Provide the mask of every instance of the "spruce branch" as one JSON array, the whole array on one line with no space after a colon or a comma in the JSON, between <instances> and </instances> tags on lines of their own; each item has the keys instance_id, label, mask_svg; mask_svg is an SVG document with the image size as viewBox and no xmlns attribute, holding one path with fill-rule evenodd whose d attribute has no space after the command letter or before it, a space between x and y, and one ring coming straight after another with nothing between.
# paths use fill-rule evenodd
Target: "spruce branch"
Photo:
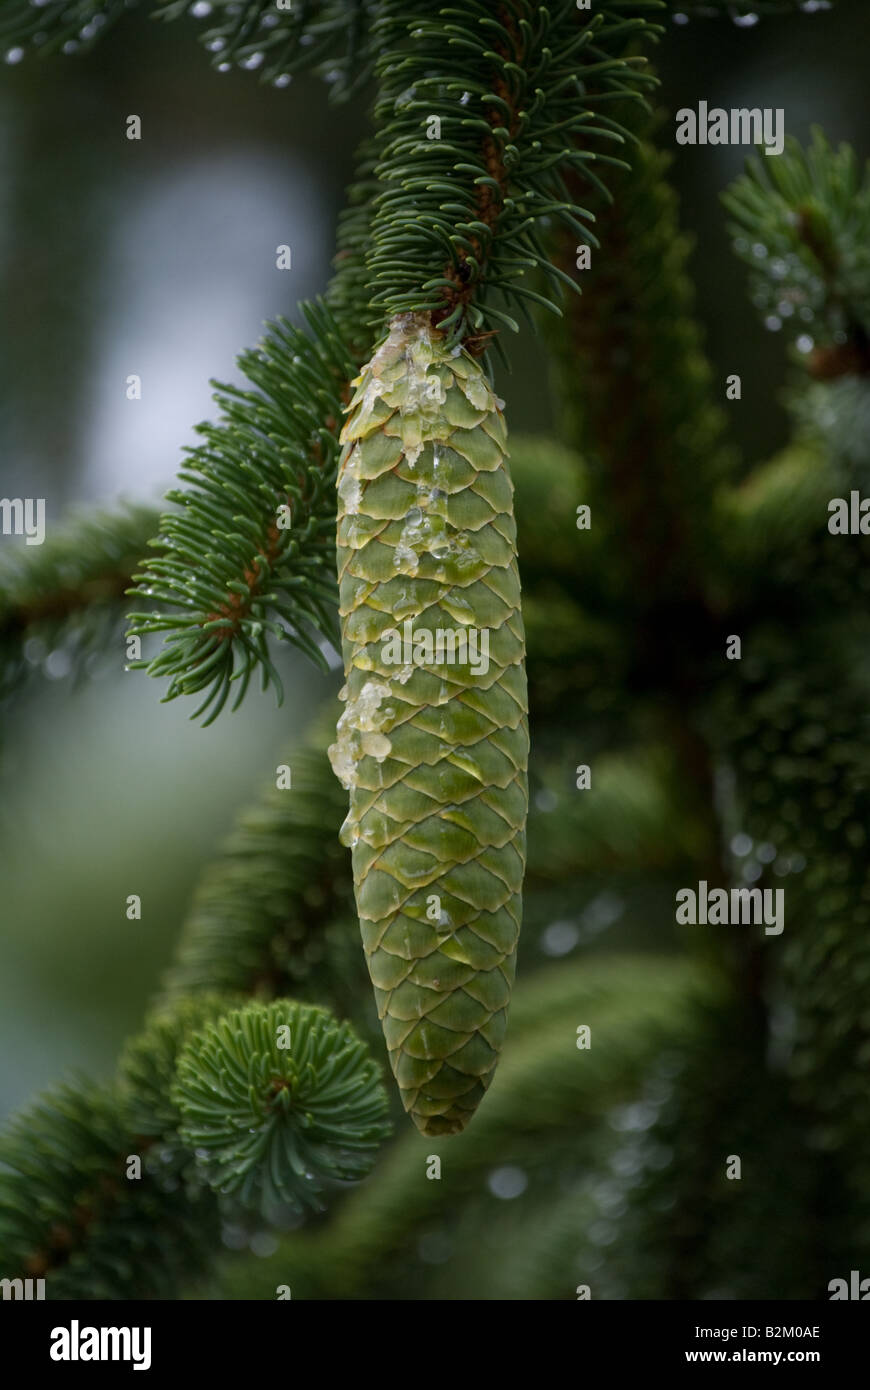
<instances>
[{"instance_id":1,"label":"spruce branch","mask_svg":"<svg viewBox=\"0 0 870 1390\"><path fill-rule=\"evenodd\" d=\"M541 222L550 218L569 225L577 236L593 241L590 209L576 204L565 189L565 171L582 169L588 182L601 189L596 168L623 162L595 146L621 147L628 135L605 109L615 98L641 100L652 79L642 71L644 59L623 55L627 42L659 32L646 17L660 10L659 0L610 0L595 15L584 16L567 0L546 6L511 0L496 9L482 0L471 0L461 8L441 7L434 16L428 5L384 0L374 26L379 90L375 111L379 155L375 173L382 186L375 203L368 263L373 307L382 319L404 311L428 314L452 343L466 342L481 352L488 338L502 327L517 328L515 320L493 301L506 305L537 303L558 311L552 296L567 282L564 274L548 260L540 242ZM551 285L544 296L520 282L539 269Z\"/></svg>"},{"instance_id":2,"label":"spruce branch","mask_svg":"<svg viewBox=\"0 0 870 1390\"><path fill-rule=\"evenodd\" d=\"M200 10L188 0L41 0L5 0L0 26L0 44L20 58L25 50L70 55L86 51L108 32L126 10L149 7L152 17L167 22L190 17L207 20L199 39L219 72L234 66L257 73L262 82L285 88L300 71L312 70L329 85L331 100L343 101L354 95L371 77L378 52L374 26L389 0L297 0L287 9L276 10L273 0L213 0ZM740 25L751 26L759 17L793 12L816 13L832 8L829 0L691 0L665 0L679 23L691 17L726 17ZM644 7L648 0L635 0L632 9Z\"/></svg>"},{"instance_id":3,"label":"spruce branch","mask_svg":"<svg viewBox=\"0 0 870 1390\"><path fill-rule=\"evenodd\" d=\"M320 303L301 305L310 334L279 319L255 350L243 353L238 361L250 384L249 388L215 385L222 421L197 427L206 442L188 451L188 463L179 476L191 487L167 494L180 510L163 518L161 533L152 544L162 553L150 560L131 593L140 598L157 598L162 610L132 613L132 633L165 632L167 640L156 658L136 664L170 681L165 701L183 694L206 693L192 718L206 713L205 724L214 721L235 687L238 708L256 666L261 666L264 689L271 681L282 698L281 681L269 654L268 636L294 644L324 670L328 664L315 634L337 645L334 539L334 486L343 396L355 366L330 310Z\"/></svg>"},{"instance_id":4,"label":"spruce branch","mask_svg":"<svg viewBox=\"0 0 870 1390\"><path fill-rule=\"evenodd\" d=\"M184 1285L206 1273L219 1249L221 1220L236 1219L238 1199L270 1221L303 1206L321 1210L324 1184L356 1180L367 1172L389 1130L379 1068L345 1022L340 1024L325 1010L290 1002L232 1008L228 996L204 995L162 1006L123 1050L116 1082L102 1087L82 1079L57 1087L18 1115L0 1139L0 1241L8 1277L45 1277L48 1298L180 1297Z\"/></svg>"},{"instance_id":5,"label":"spruce branch","mask_svg":"<svg viewBox=\"0 0 870 1390\"><path fill-rule=\"evenodd\" d=\"M37 6L30 0L6 0L0 15L0 43L8 55L11 48L17 62L29 48L44 54L62 53L70 55L87 51L112 27L130 6L130 0L46 0Z\"/></svg>"},{"instance_id":6,"label":"spruce branch","mask_svg":"<svg viewBox=\"0 0 870 1390\"><path fill-rule=\"evenodd\" d=\"M845 144L834 150L818 128L805 151L795 139L787 141L785 153L775 160L750 159L746 171L722 197L732 219L730 226L735 251L750 267L750 294L768 328L784 331L802 353L810 374L819 379L870 374L870 161L862 170L852 149Z\"/></svg>"},{"instance_id":7,"label":"spruce branch","mask_svg":"<svg viewBox=\"0 0 870 1390\"><path fill-rule=\"evenodd\" d=\"M276 9L273 0L212 0L201 42L212 57L211 62L220 72L232 65L258 73L260 81L284 88L294 74L311 69L328 83L332 100L344 101L354 94L371 76L374 54L371 42L371 21L377 5L368 0L297 0L285 9ZM189 0L164 0L156 6L155 17L169 21L191 13Z\"/></svg>"},{"instance_id":8,"label":"spruce branch","mask_svg":"<svg viewBox=\"0 0 870 1390\"><path fill-rule=\"evenodd\" d=\"M141 1157L150 1143L127 1125L122 1094L116 1087L78 1081L57 1087L19 1113L0 1140L0 1240L6 1276L45 1278L47 1299L89 1298L101 1300L180 1297L184 1285L206 1273L220 1246L218 1205L208 1190L177 1181L173 1189L157 1182L144 1166L141 1178L127 1177L129 1157Z\"/></svg>"},{"instance_id":9,"label":"spruce branch","mask_svg":"<svg viewBox=\"0 0 870 1390\"><path fill-rule=\"evenodd\" d=\"M769 620L776 619L788 628L798 627L807 619L823 621L828 613L866 611L870 594L870 567L861 537L846 538L829 530L831 501L840 497L848 507L850 493L870 483L870 392L865 378L844 377L829 383L812 383L790 402L798 429L793 443L767 463L759 466L736 488L723 493L716 503L729 582L727 603L735 631L749 631L761 609Z\"/></svg>"},{"instance_id":10,"label":"spruce branch","mask_svg":"<svg viewBox=\"0 0 870 1390\"><path fill-rule=\"evenodd\" d=\"M145 668L153 675L171 677L166 699L206 690L206 697L192 717L208 712L207 724L216 718L238 680L237 707L258 664L265 684L274 684L280 703L283 691L269 651L269 636L295 644L322 669L327 665L322 646L338 644L334 535L338 436L352 378L370 350L364 268L369 223L373 156L369 140L364 140L357 155L356 176L339 222L334 275L323 301L299 305L308 331L278 320L257 347L237 359L253 389L216 386L222 420L198 427L207 443L189 451L190 464L179 476L194 486L168 494L181 508L180 516L164 518L164 532L151 543L163 553L149 564L133 594L163 599L163 612L132 614L136 633L165 632L163 650Z\"/></svg>"},{"instance_id":11,"label":"spruce branch","mask_svg":"<svg viewBox=\"0 0 870 1390\"><path fill-rule=\"evenodd\" d=\"M257 1207L266 1215L277 1206L322 1209L320 1198L324 1181L355 1181L366 1175L391 1127L386 1121L387 1099L378 1068L346 1022L339 1025L324 1009L283 1001L264 1006L251 1005L231 1013L193 1037L180 1056L172 1100L181 1113L180 1137L195 1151L200 1170L216 1192L237 1196L244 1205Z\"/></svg>"},{"instance_id":12,"label":"spruce branch","mask_svg":"<svg viewBox=\"0 0 870 1390\"><path fill-rule=\"evenodd\" d=\"M80 678L87 670L88 659L105 651L113 638L121 634L125 592L157 526L159 512L146 506L128 506L113 514L73 514L59 528L50 527L42 545L16 547L0 562L0 693L9 694L31 670L37 669L55 652L61 651L64 665ZM118 640L119 668L124 653Z\"/></svg>"},{"instance_id":13,"label":"spruce branch","mask_svg":"<svg viewBox=\"0 0 870 1390\"><path fill-rule=\"evenodd\" d=\"M789 627L799 626L808 616L821 617L834 609L848 611L858 599L865 604L870 597L870 572L860 546L850 545L828 531L830 498L849 493L850 485L826 446L802 432L791 445L764 465L758 466L738 488L724 492L716 505L730 579L728 601L735 631L749 631L760 611Z\"/></svg>"},{"instance_id":14,"label":"spruce branch","mask_svg":"<svg viewBox=\"0 0 870 1390\"><path fill-rule=\"evenodd\" d=\"M847 375L832 380L810 384L801 392L794 392L789 403L796 423L799 438L805 439L810 448L823 451L837 477L838 490L870 487L870 380L865 376Z\"/></svg>"},{"instance_id":15,"label":"spruce branch","mask_svg":"<svg viewBox=\"0 0 870 1390\"><path fill-rule=\"evenodd\" d=\"M169 612L133 614L135 634L162 631L168 635L160 653L146 665L152 675L170 677L166 700L182 694L205 694L193 717L214 721L235 688L237 708L257 665L281 695L279 678L269 653L269 637L290 640L323 666L325 662L314 634L336 643L333 523L337 428L360 349L359 313L365 284L381 322L385 314L417 304L450 247L458 279L441 278L441 286L461 287L455 315L433 314L458 339L484 324L468 295L482 276L493 289L540 298L514 281L544 259L535 227L548 215L578 221L562 197L561 165L592 161L570 139L596 132L621 143L620 129L605 113L590 115L599 97L636 95L648 80L620 53L625 41L653 28L634 14L621 21L622 0L585 23L565 0L553 11L510 0L508 31L479 3L472 15L476 58L463 47L467 24L451 25L451 43L438 82L430 75L432 44L413 49L421 34L443 47L427 18L384 6L375 27L382 90L376 107L376 144L362 149L356 194L341 226L337 276L327 304L303 308L312 330L310 338L284 324L274 327L258 352L239 359L256 392L219 388L224 422L200 428L208 442L192 452L182 479L195 487L169 496L182 510L157 541L163 552L138 579L137 597L156 596ZM403 93L412 79L426 98L448 105L457 138L427 143L416 106L410 115ZM510 128L493 124L502 99L480 82L480 64L516 109ZM280 530L277 518L279 506L290 504L292 530ZM466 89L473 98L468 116L455 116ZM406 166L409 148L423 161L413 177ZM659 0L637 0L643 12L657 10ZM470 252L481 274L467 278ZM446 308L440 289L429 308ZM464 213L455 200L464 190L469 201ZM377 181L372 208L363 201ZM492 175L497 163L504 174L500 185Z\"/></svg>"},{"instance_id":16,"label":"spruce branch","mask_svg":"<svg viewBox=\"0 0 870 1390\"><path fill-rule=\"evenodd\" d=\"M551 1147L565 1138L591 1161L593 1149L586 1144L617 1104L630 1102L650 1054L698 985L697 973L683 962L657 962L653 972L647 957L579 961L535 972L516 1000L498 1078L472 1126L451 1139L449 1180L420 1184L421 1147L418 1135L408 1132L393 1145L365 1188L350 1194L327 1225L315 1231L297 1233L275 1260L277 1268L292 1258L295 1282L305 1297L404 1297L417 1265L416 1240L479 1191L498 1154L500 1162L517 1164L552 1190ZM578 1065L578 1052L572 1044L578 1022L589 1023L596 1041L588 1056L592 1065ZM267 1263L262 1273L247 1270L244 1277L275 1286L274 1271ZM578 1133L577 1114L585 1118Z\"/></svg>"},{"instance_id":17,"label":"spruce branch","mask_svg":"<svg viewBox=\"0 0 870 1390\"><path fill-rule=\"evenodd\" d=\"M725 539L728 572L737 578L736 603L747 615L764 585L769 618L776 612L791 626L809 613L819 618L833 607L846 612L870 590L870 577L862 547L828 531L830 501L868 486L870 470L870 164L862 171L852 149L844 144L835 151L817 128L806 151L792 140L780 160L749 160L747 172L723 195L736 253L749 264L751 297L770 328L783 331L798 347L793 359L805 367L813 381L796 372L785 400L794 425L794 443L782 457L755 471L741 487L719 499L720 532Z\"/></svg>"},{"instance_id":18,"label":"spruce branch","mask_svg":"<svg viewBox=\"0 0 870 1390\"><path fill-rule=\"evenodd\" d=\"M371 40L372 16L378 6L370 0L294 0L292 6L278 10L272 0L213 0L201 9L187 0L41 0L6 0L0 18L0 43L17 62L28 52L71 55L87 51L114 26L123 13L135 7L149 10L151 17L168 22L179 19L208 19L199 38L219 73L233 68L256 72L262 82L285 88L300 71L312 70L328 84L332 101L346 101L370 79L375 55Z\"/></svg>"},{"instance_id":19,"label":"spruce branch","mask_svg":"<svg viewBox=\"0 0 870 1390\"><path fill-rule=\"evenodd\" d=\"M123 1049L118 1064L118 1079L124 1098L125 1113L132 1129L149 1141L149 1156L156 1156L155 1175L158 1181L176 1183L178 1169L192 1162L178 1135L181 1116L170 1095L181 1050L192 1035L243 1002L241 996L211 993L178 998L153 1010L146 1019L141 1032L128 1040Z\"/></svg>"}]
</instances>

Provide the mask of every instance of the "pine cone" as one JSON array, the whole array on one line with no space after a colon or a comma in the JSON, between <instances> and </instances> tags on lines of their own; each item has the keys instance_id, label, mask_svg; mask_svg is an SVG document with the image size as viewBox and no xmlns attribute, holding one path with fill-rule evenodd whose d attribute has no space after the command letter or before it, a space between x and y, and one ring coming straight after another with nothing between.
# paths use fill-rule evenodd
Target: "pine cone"
<instances>
[{"instance_id":1,"label":"pine cone","mask_svg":"<svg viewBox=\"0 0 870 1390\"><path fill-rule=\"evenodd\" d=\"M341 839L352 848L355 892L366 956L394 1073L407 1111L423 1134L450 1134L463 1130L491 1081L505 1032L520 924L527 807L527 698L512 485L506 463L506 430L499 403L477 362L461 349L445 350L444 339L421 315L401 315L356 383L343 433L338 478L338 569L347 701L329 756L351 797Z\"/></svg>"}]
</instances>

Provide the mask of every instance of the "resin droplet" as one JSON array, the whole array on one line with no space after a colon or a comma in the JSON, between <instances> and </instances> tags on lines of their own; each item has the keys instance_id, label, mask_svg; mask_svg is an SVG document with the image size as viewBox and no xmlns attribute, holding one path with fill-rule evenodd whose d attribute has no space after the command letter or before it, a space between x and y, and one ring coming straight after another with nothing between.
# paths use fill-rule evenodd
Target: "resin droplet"
<instances>
[{"instance_id":1,"label":"resin droplet","mask_svg":"<svg viewBox=\"0 0 870 1390\"><path fill-rule=\"evenodd\" d=\"M384 725L396 715L393 706L381 709L382 701L393 693L387 683L367 680L356 699L348 699L347 707L340 717L336 726L337 741L328 748L328 754L333 770L341 783L348 790L357 785L357 771L360 758L366 755L364 735L379 734ZM384 738L383 742L376 745L380 749L387 745L384 752L370 754L382 761L390 750L389 740Z\"/></svg>"}]
</instances>

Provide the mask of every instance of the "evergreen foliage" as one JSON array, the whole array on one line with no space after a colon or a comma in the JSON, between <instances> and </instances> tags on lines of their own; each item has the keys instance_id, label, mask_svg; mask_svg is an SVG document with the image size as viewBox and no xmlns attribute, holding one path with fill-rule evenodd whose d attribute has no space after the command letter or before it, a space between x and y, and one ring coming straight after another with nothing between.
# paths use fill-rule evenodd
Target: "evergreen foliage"
<instances>
[{"instance_id":1,"label":"evergreen foliage","mask_svg":"<svg viewBox=\"0 0 870 1390\"><path fill-rule=\"evenodd\" d=\"M806 152L792 139L780 159L749 160L747 172L722 199L733 218L734 250L751 266L750 287L751 299L772 329L784 329L803 353L810 353L809 370L819 378L868 373L870 320L870 163L862 171L852 149L844 145L835 151L818 128Z\"/></svg>"},{"instance_id":2,"label":"evergreen foliage","mask_svg":"<svg viewBox=\"0 0 870 1390\"><path fill-rule=\"evenodd\" d=\"M337 644L334 532L334 483L343 389L354 365L326 306L303 306L312 336L286 323L274 324L258 350L241 355L239 363L254 389L218 388L223 422L199 427L207 442L194 451L180 477L194 486L168 494L181 510L163 517L161 534L154 540L161 553L138 578L137 598L156 599L164 609L135 615L134 634L169 631L163 650L146 666L152 675L171 677L165 698L208 692L193 717L207 712L206 724L214 720L232 693L236 709L258 664L281 695L281 681L268 653L268 634L293 643L326 670L327 661L314 633Z\"/></svg>"},{"instance_id":3,"label":"evergreen foliage","mask_svg":"<svg viewBox=\"0 0 870 1390\"><path fill-rule=\"evenodd\" d=\"M141 1158L147 1142L127 1124L119 1089L81 1081L59 1086L19 1114L3 1138L0 1150L0 1243L9 1277L44 1277L47 1298L108 1300L135 1297L178 1298L188 1282L207 1273L221 1245L218 1206L201 1184L158 1181L148 1169L138 1181L127 1177L130 1156Z\"/></svg>"},{"instance_id":4,"label":"evergreen foliage","mask_svg":"<svg viewBox=\"0 0 870 1390\"><path fill-rule=\"evenodd\" d=\"M361 368L397 311L421 313L486 367L522 314L545 310L561 402L560 441L512 440L533 736L526 921L502 1070L469 1131L453 1139L447 1180L428 1183L420 1175L431 1142L402 1127L391 1144L381 1052L353 918L350 863L336 840L345 800L327 765L322 730L292 749L293 791L267 790L205 870L159 1000L106 1085L74 1078L24 1109L0 1140L0 1236L5 1274L46 1278L49 1298L174 1298L208 1286L227 1297L271 1297L290 1256L296 1297L476 1297L573 1298L576 1284L593 1283L596 1298L823 1297L826 1276L854 1265L870 1233L867 989L867 570L857 538L830 535L826 500L867 484L868 183L853 154L815 134L809 148L751 164L725 198L737 254L748 262L750 299L792 339L791 442L775 459L737 463L694 314L686 243L648 104L655 82L641 55L683 17L757 18L827 8L823 4L602 0L588 16L566 0L431 7L392 0L329 0L288 10L217 0L200 37L218 68L236 64L279 86L305 67L321 73L338 101L371 88L371 118L337 230L334 280L296 327L281 319L239 360L246 384L216 387L219 421L203 425L163 516L143 506L70 522L34 551L22 547L0 573L0 689L8 699L57 652L84 677L118 632L125 591L134 596L131 633L165 643L139 664L168 683L165 699L190 694L206 724L241 702L256 672L280 690L273 643L288 641L322 668L338 638L334 527L339 432ZM673 928L674 887L701 878L726 886L788 887L788 936L678 937ZM109 0L12 1L0 17L0 41L13 49L72 52L105 35L126 7ZM291 1231L271 1261L219 1258L226 1228ZM724 638L741 633L743 661L724 662ZM724 1164L735 1153L746 1164L742 1183L728 1183ZM592 502L594 530L577 532L575 507ZM519 1173L528 1190L513 1208L501 1195ZM577 764L594 765L589 792L574 785ZM141 6L169 22L188 5ZM578 277L575 255L590 245L591 269Z\"/></svg>"},{"instance_id":5,"label":"evergreen foliage","mask_svg":"<svg viewBox=\"0 0 870 1390\"><path fill-rule=\"evenodd\" d=\"M326 1011L307 1005L274 1003L263 1008L253 1005L230 1013L191 1037L180 1055L171 1096L180 1113L179 1137L196 1153L199 1168L215 1191L237 1195L244 1205L260 1204L267 1215L271 1207L318 1207L323 1178L353 1182L366 1174L390 1128L385 1119L387 1100L377 1066L347 1024L337 1025Z\"/></svg>"},{"instance_id":6,"label":"evergreen foliage","mask_svg":"<svg viewBox=\"0 0 870 1390\"><path fill-rule=\"evenodd\" d=\"M70 516L59 529L50 528L42 545L17 547L0 565L0 696L13 693L32 671L87 676L89 667L122 631L126 590L158 524L159 514L152 508L130 505L114 514Z\"/></svg>"},{"instance_id":7,"label":"evergreen foliage","mask_svg":"<svg viewBox=\"0 0 870 1390\"><path fill-rule=\"evenodd\" d=\"M517 322L491 299L511 307L521 299L554 307L552 299L520 283L529 270L539 270L556 288L576 281L562 276L543 251L538 233L543 219L563 220L581 240L596 242L588 226L593 215L568 195L565 175L579 168L593 188L603 188L594 166L613 162L606 143L623 144L624 130L607 113L607 103L643 90L652 80L637 70L638 58L623 55L626 43L651 31L645 19L630 11L656 12L658 3L610 4L580 24L575 5L563 0L549 7L510 3L493 16L491 5L476 0L433 17L429 6L397 2L385 4L374 31L383 48L377 66L379 87L374 116L378 133L377 194L367 260L374 305L383 318L402 312L426 313L446 336L446 347L487 336L502 325L515 330ZM431 50L438 43L442 51L437 74L431 71ZM427 137L427 124L439 122L437 138ZM415 207L414 223L408 225L407 208Z\"/></svg>"}]
</instances>

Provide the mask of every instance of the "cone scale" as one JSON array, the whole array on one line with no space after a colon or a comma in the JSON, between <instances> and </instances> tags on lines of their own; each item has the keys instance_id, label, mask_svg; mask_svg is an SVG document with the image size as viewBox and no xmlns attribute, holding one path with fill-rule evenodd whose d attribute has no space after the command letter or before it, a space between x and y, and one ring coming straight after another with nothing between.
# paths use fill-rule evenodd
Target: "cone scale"
<instances>
[{"instance_id":1,"label":"cone scale","mask_svg":"<svg viewBox=\"0 0 870 1390\"><path fill-rule=\"evenodd\" d=\"M338 474L337 545L345 684L331 764L351 798L341 837L352 851L355 894L363 942L392 1068L407 1112L424 1135L451 1135L465 1128L491 1081L504 1037L520 928L527 806L528 719L513 490L506 462L506 429L499 403L478 363L462 350L446 350L443 338L421 315L400 315L356 382L344 427Z\"/></svg>"}]
</instances>

